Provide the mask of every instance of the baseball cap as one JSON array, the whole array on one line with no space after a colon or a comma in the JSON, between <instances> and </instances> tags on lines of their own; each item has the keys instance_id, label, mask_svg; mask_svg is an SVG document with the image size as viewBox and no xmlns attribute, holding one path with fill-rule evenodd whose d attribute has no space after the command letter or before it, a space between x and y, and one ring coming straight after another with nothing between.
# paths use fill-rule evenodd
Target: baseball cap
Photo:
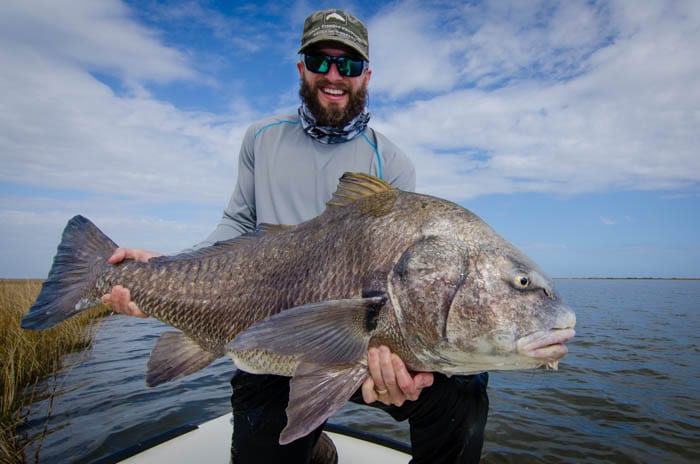
<instances>
[{"instance_id":1,"label":"baseball cap","mask_svg":"<svg viewBox=\"0 0 700 464\"><path fill-rule=\"evenodd\" d=\"M350 47L358 53L364 60L369 61L369 52L368 35L366 27L359 19L348 13L338 9L330 9L317 11L308 16L305 21L304 26L299 53L303 53L309 46L322 42L330 41L340 43Z\"/></svg>"}]
</instances>

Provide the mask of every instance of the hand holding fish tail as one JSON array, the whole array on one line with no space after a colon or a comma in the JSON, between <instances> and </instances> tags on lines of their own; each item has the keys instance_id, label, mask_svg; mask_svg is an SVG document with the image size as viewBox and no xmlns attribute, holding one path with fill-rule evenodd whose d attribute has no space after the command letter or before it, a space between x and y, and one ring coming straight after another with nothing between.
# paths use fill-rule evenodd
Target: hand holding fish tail
<instances>
[{"instance_id":1,"label":"hand holding fish tail","mask_svg":"<svg viewBox=\"0 0 700 464\"><path fill-rule=\"evenodd\" d=\"M102 300L104 304L112 307L113 311L126 315L144 318L148 317L131 299L130 293L129 289L117 284L112 289L111 293L103 295ZM152 257L162 256L159 253L141 249L134 249L118 247L107 261L111 264L116 264L128 259L132 259L141 262L148 262Z\"/></svg>"},{"instance_id":2,"label":"hand holding fish tail","mask_svg":"<svg viewBox=\"0 0 700 464\"><path fill-rule=\"evenodd\" d=\"M135 249L122 247L118 247L107 261L111 264L116 264L128 259L132 259L141 262L147 262L154 257L162 256L162 254L160 253L142 249Z\"/></svg>"},{"instance_id":3,"label":"hand holding fish tail","mask_svg":"<svg viewBox=\"0 0 700 464\"><path fill-rule=\"evenodd\" d=\"M368 368L370 372L370 376L362 385L363 400L367 403L379 401L387 405L401 406L406 400L415 401L419 396L423 388L429 387L433 382L433 373L418 373L413 376L409 373L400 357L390 351L388 347L382 346L378 348L369 348L368 353Z\"/></svg>"}]
</instances>

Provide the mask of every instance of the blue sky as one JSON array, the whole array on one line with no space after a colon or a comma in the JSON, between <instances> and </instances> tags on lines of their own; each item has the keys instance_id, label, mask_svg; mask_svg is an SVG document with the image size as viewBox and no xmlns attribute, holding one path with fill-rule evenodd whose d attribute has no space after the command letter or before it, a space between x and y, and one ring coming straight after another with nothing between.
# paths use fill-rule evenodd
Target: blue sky
<instances>
[{"instance_id":1,"label":"blue sky","mask_svg":"<svg viewBox=\"0 0 700 464\"><path fill-rule=\"evenodd\" d=\"M700 1L394 1L390 2L212 1L25 0L0 5L0 277L45 277L65 222L76 213L89 217L119 244L173 253L200 241L213 229L235 184L237 156L242 135L250 123L272 115L294 113L298 104L297 50L304 17L317 8L342 7L364 20L369 28L372 75L370 93L371 124L404 149L417 166L419 191L453 200L474 211L554 276L613 276L700 277L700 59Z\"/></svg>"}]
</instances>

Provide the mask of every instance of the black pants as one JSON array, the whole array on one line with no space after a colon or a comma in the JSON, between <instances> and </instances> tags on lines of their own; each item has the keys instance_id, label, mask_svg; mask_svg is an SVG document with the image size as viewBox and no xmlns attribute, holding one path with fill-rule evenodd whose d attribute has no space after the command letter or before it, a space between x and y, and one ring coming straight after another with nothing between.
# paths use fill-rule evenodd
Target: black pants
<instances>
[{"instance_id":1,"label":"black pants","mask_svg":"<svg viewBox=\"0 0 700 464\"><path fill-rule=\"evenodd\" d=\"M487 393L488 374L448 377L436 373L434 384L422 391L418 400L408 401L401 407L387 406L380 402L367 405L385 410L395 419L401 421L409 419L413 464L479 463L489 404ZM321 427L306 436L286 445L278 445L279 434L286 424L286 412L289 389L289 378L269 375L253 375L238 370L231 381L233 389L232 402L234 421L234 430L231 453L233 464L264 463L308 463L314 446L321 433ZM359 389L350 400L356 403L365 404Z\"/></svg>"}]
</instances>

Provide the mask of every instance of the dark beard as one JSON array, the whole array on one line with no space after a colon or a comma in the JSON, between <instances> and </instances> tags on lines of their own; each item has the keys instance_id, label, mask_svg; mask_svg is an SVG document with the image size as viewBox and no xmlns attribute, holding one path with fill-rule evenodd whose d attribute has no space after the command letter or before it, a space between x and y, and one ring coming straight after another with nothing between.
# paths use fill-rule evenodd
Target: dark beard
<instances>
[{"instance_id":1,"label":"dark beard","mask_svg":"<svg viewBox=\"0 0 700 464\"><path fill-rule=\"evenodd\" d=\"M349 97L347 105L342 110L333 106L328 109L324 108L320 103L317 96L321 87L330 84L323 80L319 80L314 87L302 78L299 94L302 100L316 120L317 125L322 126L338 127L341 128L347 125L350 121L363 112L366 105L367 95L367 86L363 85L357 92L353 92L350 88L342 88L348 93Z\"/></svg>"}]
</instances>

